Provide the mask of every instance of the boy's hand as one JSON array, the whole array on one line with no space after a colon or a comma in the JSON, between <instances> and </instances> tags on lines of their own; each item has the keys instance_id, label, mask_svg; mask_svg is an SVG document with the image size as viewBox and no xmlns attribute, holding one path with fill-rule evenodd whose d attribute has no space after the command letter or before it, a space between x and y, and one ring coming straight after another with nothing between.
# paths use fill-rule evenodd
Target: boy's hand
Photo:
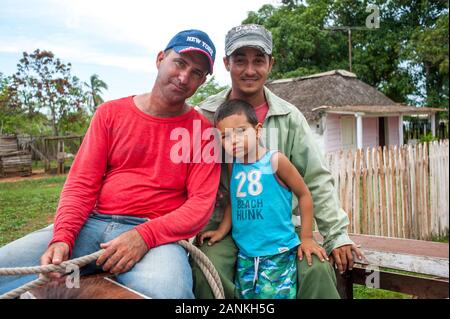
<instances>
[{"instance_id":1,"label":"boy's hand","mask_svg":"<svg viewBox=\"0 0 450 319\"><path fill-rule=\"evenodd\" d=\"M306 256L308 264L311 266L312 264L312 254L315 254L319 258L321 262L328 261L329 259L324 248L317 244L316 241L311 238L308 238L303 240L298 248L298 256L299 260L302 260L304 255Z\"/></svg>"},{"instance_id":2,"label":"boy's hand","mask_svg":"<svg viewBox=\"0 0 450 319\"><path fill-rule=\"evenodd\" d=\"M226 235L218 230L213 230L215 231L207 231L203 233L199 234L198 239L199 245L203 245L203 241L207 238L210 238L209 242L208 240L208 245L210 246L219 241Z\"/></svg>"}]
</instances>

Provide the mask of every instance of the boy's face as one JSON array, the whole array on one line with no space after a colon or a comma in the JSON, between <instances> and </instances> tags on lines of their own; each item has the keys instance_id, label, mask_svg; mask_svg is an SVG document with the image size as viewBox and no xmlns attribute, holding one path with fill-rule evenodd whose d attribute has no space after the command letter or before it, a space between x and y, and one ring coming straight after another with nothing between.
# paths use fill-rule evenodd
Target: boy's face
<instances>
[{"instance_id":1,"label":"boy's face","mask_svg":"<svg viewBox=\"0 0 450 319\"><path fill-rule=\"evenodd\" d=\"M262 125L259 123L255 126L248 122L247 116L243 113L237 113L239 114L234 114L227 117L218 122L216 126L219 130L221 134L222 144L226 152L236 158L242 159L250 153L254 153L254 151L258 145L259 136Z\"/></svg>"}]
</instances>

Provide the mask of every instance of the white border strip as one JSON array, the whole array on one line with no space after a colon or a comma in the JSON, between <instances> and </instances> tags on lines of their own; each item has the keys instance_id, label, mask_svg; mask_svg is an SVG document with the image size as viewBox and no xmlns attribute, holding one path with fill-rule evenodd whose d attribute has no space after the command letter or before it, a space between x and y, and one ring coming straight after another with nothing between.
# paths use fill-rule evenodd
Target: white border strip
<instances>
[{"instance_id":1,"label":"white border strip","mask_svg":"<svg viewBox=\"0 0 450 319\"><path fill-rule=\"evenodd\" d=\"M112 279L108 277L103 277L103 279L107 280L112 283L117 285L127 290L144 298L145 299L153 299L149 297L134 290L123 285Z\"/></svg>"}]
</instances>

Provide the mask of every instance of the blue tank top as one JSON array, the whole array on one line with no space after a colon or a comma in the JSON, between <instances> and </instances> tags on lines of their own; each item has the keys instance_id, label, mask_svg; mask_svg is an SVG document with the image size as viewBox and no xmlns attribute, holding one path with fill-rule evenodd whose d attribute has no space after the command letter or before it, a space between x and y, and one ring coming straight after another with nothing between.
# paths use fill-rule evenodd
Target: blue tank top
<instances>
[{"instance_id":1,"label":"blue tank top","mask_svg":"<svg viewBox=\"0 0 450 319\"><path fill-rule=\"evenodd\" d=\"M240 163L235 161L233 165L230 183L230 192L232 211L232 236L238 247L245 255L252 257L274 255L284 252L300 244L300 240L295 232L295 228L292 222L292 192L278 181L271 164L271 158L276 151L268 151L264 156L254 163Z\"/></svg>"}]
</instances>

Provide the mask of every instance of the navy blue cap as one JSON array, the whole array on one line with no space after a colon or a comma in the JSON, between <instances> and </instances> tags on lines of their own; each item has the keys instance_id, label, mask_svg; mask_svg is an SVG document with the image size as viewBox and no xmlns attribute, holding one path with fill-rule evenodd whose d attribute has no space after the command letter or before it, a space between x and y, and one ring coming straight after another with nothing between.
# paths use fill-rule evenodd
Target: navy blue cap
<instances>
[{"instance_id":1,"label":"navy blue cap","mask_svg":"<svg viewBox=\"0 0 450 319\"><path fill-rule=\"evenodd\" d=\"M182 31L175 35L170 41L167 46L165 50L172 49L178 53L193 51L197 51L207 55L210 66L209 73L212 74L216 51L213 43L209 37L205 32L198 30L193 29L189 30Z\"/></svg>"}]
</instances>

